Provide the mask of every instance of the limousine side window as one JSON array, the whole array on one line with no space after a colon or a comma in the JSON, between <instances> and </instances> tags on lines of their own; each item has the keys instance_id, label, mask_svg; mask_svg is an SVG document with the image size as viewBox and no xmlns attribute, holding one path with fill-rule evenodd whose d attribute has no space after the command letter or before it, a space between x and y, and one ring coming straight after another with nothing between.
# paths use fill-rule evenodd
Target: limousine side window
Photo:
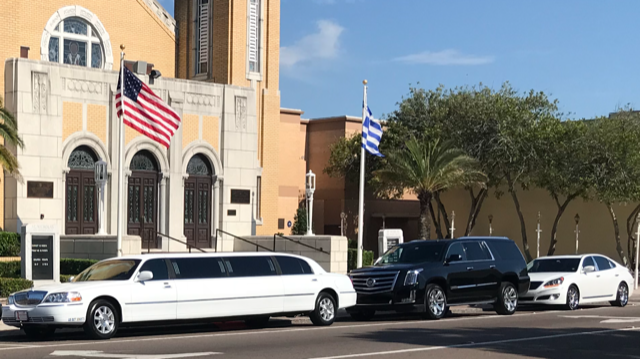
<instances>
[{"instance_id":1,"label":"limousine side window","mask_svg":"<svg viewBox=\"0 0 640 359\"><path fill-rule=\"evenodd\" d=\"M169 280L169 275L165 259L153 259L145 262L141 268L140 272L144 271L148 271L152 272L153 276L152 280Z\"/></svg>"},{"instance_id":2,"label":"limousine side window","mask_svg":"<svg viewBox=\"0 0 640 359\"><path fill-rule=\"evenodd\" d=\"M175 258L170 260L177 279L198 279L215 278L228 277L221 258L215 258Z\"/></svg>"},{"instance_id":3,"label":"limousine side window","mask_svg":"<svg viewBox=\"0 0 640 359\"><path fill-rule=\"evenodd\" d=\"M277 275L276 269L271 257L261 256L249 256L245 257L229 257L225 258L228 270L230 276L235 277L247 277L268 276Z\"/></svg>"},{"instance_id":4,"label":"limousine side window","mask_svg":"<svg viewBox=\"0 0 640 359\"><path fill-rule=\"evenodd\" d=\"M276 259L280 267L282 275L293 275L314 274L311 268L307 262L303 260L297 258L284 256L277 256Z\"/></svg>"}]
</instances>

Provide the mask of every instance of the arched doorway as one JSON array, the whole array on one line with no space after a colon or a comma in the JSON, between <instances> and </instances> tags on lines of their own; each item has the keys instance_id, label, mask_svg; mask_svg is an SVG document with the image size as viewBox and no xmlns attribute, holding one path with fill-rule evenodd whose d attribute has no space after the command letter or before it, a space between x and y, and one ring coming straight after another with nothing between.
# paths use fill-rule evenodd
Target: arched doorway
<instances>
[{"instance_id":1,"label":"arched doorway","mask_svg":"<svg viewBox=\"0 0 640 359\"><path fill-rule=\"evenodd\" d=\"M214 172L208 159L201 154L196 154L190 160L187 166L187 170L188 178L185 182L184 189L184 234L189 245L200 248L211 248L212 216L212 188Z\"/></svg>"},{"instance_id":2,"label":"arched doorway","mask_svg":"<svg viewBox=\"0 0 640 359\"><path fill-rule=\"evenodd\" d=\"M98 159L94 151L90 148L86 146L80 146L71 152L67 165L70 169L65 181L65 234L93 234L97 233L98 227L96 197L97 193L95 183L94 167L95 163Z\"/></svg>"},{"instance_id":3,"label":"arched doorway","mask_svg":"<svg viewBox=\"0 0 640 359\"><path fill-rule=\"evenodd\" d=\"M131 171L131 175L128 180L128 185L127 194L128 198L127 219L127 233L130 235L137 235L141 237L143 248L159 248L159 241L157 237L158 210L158 192L159 168L157 160L149 151L143 150L134 155L129 166Z\"/></svg>"}]
</instances>

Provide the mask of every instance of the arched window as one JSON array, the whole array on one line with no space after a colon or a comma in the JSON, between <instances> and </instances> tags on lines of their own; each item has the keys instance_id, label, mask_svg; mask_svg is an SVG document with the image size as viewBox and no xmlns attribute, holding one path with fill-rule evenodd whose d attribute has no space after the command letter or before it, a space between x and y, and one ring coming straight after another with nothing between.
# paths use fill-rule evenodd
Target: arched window
<instances>
[{"instance_id":1,"label":"arched window","mask_svg":"<svg viewBox=\"0 0 640 359\"><path fill-rule=\"evenodd\" d=\"M67 164L71 171L66 175L65 192L65 234L95 234L97 231L97 193L95 185L94 165L98 158L94 151L90 148L86 146L81 146L72 151Z\"/></svg>"},{"instance_id":2,"label":"arched window","mask_svg":"<svg viewBox=\"0 0 640 359\"><path fill-rule=\"evenodd\" d=\"M211 248L212 244L212 190L213 180L212 176L214 173L210 162L203 154L195 154L189 161L187 165L187 172L189 176L184 183L184 233L190 246L201 248Z\"/></svg>"},{"instance_id":3,"label":"arched window","mask_svg":"<svg viewBox=\"0 0 640 359\"><path fill-rule=\"evenodd\" d=\"M52 62L102 69L105 63L104 50L102 42L97 32L92 25L88 23L83 19L76 17L71 17L63 20L55 26L51 34L48 45L49 55L48 60Z\"/></svg>"},{"instance_id":4,"label":"arched window","mask_svg":"<svg viewBox=\"0 0 640 359\"><path fill-rule=\"evenodd\" d=\"M202 154L197 154L192 157L188 163L187 168L187 172L189 175L202 176L209 176L213 174L209 160L205 158Z\"/></svg>"},{"instance_id":5,"label":"arched window","mask_svg":"<svg viewBox=\"0 0 640 359\"><path fill-rule=\"evenodd\" d=\"M93 171L96 160L97 162L97 157L92 149L86 146L81 146L72 151L68 161L68 167L71 169L85 170L89 170Z\"/></svg>"},{"instance_id":6,"label":"arched window","mask_svg":"<svg viewBox=\"0 0 640 359\"><path fill-rule=\"evenodd\" d=\"M151 171L158 172L158 164L156 158L149 151L144 150L135 154L131 161L129 168L133 171Z\"/></svg>"}]
</instances>

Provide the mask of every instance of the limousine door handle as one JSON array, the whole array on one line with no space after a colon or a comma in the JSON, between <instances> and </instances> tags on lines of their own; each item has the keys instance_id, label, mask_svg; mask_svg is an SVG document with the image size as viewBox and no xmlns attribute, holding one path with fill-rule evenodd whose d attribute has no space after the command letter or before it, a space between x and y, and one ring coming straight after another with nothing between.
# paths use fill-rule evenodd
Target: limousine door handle
<instances>
[{"instance_id":1,"label":"limousine door handle","mask_svg":"<svg viewBox=\"0 0 640 359\"><path fill-rule=\"evenodd\" d=\"M164 284L165 288L171 288L171 287L170 283L166 282Z\"/></svg>"},{"instance_id":2,"label":"limousine door handle","mask_svg":"<svg viewBox=\"0 0 640 359\"><path fill-rule=\"evenodd\" d=\"M311 282L315 282L319 281L315 278L311 280L313 281Z\"/></svg>"},{"instance_id":3,"label":"limousine door handle","mask_svg":"<svg viewBox=\"0 0 640 359\"><path fill-rule=\"evenodd\" d=\"M467 267L467 269L468 271L473 270L473 267Z\"/></svg>"},{"instance_id":4,"label":"limousine door handle","mask_svg":"<svg viewBox=\"0 0 640 359\"><path fill-rule=\"evenodd\" d=\"M620 274L615 274L615 277L618 277L619 275Z\"/></svg>"}]
</instances>

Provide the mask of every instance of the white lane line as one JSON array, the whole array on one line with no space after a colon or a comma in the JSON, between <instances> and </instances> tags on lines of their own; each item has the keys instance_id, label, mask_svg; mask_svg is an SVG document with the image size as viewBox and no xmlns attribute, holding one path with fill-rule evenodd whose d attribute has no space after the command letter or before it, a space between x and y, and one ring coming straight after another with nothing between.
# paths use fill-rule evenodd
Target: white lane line
<instances>
[{"instance_id":1,"label":"white lane line","mask_svg":"<svg viewBox=\"0 0 640 359\"><path fill-rule=\"evenodd\" d=\"M461 344L445 346L437 346L422 348L416 348L377 352L351 354L325 357L309 358L312 359L340 359L362 357L385 355L389 355L440 350L447 349L464 348L482 346L488 346L498 344L521 342L569 337L588 335L596 335L622 331L633 331L640 330L640 328L624 328L622 329L614 329L595 331L580 332L576 333L551 335L535 337L512 339L475 343Z\"/></svg>"},{"instance_id":2,"label":"white lane line","mask_svg":"<svg viewBox=\"0 0 640 359\"><path fill-rule=\"evenodd\" d=\"M6 346L10 347L27 348L35 348L39 347L38 345L24 344L16 344L0 343L0 349L4 349L2 347Z\"/></svg>"}]
</instances>

